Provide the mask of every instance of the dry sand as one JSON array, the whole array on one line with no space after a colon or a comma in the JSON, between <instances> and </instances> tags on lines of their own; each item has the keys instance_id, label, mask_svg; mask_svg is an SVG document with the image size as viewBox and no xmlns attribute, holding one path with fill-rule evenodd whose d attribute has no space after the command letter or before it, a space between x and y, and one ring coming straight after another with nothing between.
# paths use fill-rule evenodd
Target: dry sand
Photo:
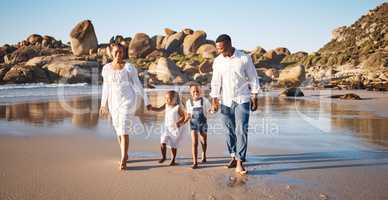
<instances>
[{"instance_id":1,"label":"dry sand","mask_svg":"<svg viewBox=\"0 0 388 200\"><path fill-rule=\"evenodd\" d=\"M178 153L180 165L172 167L167 166L168 162L161 164L156 163L159 156L157 139L145 140L130 136L130 158L127 171L118 171L119 148L114 138L100 138L91 133L74 132L67 135L55 135L32 133L28 136L8 136L6 132L11 131L3 127L1 131L0 142L0 199L37 199L41 200L56 199L361 199L388 199L388 148L371 144L366 145L336 137L329 140L332 136L322 136L323 145L314 139L276 138L262 138L262 142L272 141L274 143L263 146L250 145L247 166L249 173L245 178L235 174L232 170L223 168L228 159L225 155L224 135L213 135L209 137L209 156L208 163L195 170L191 170L190 145L188 141ZM386 103L387 95L383 93L356 92L362 97L374 98L367 101L350 101L334 102L353 105L355 109L372 112L382 116L388 113ZM291 144L305 148L289 148ZM306 94L316 96L313 91L307 91ZM308 148L317 144L320 148Z\"/></svg>"}]
</instances>

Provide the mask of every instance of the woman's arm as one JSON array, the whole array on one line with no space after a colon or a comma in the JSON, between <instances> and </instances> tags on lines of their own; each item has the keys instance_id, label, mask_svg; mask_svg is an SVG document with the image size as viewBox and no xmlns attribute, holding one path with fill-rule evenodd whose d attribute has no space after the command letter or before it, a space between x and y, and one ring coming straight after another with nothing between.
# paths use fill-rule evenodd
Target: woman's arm
<instances>
[{"instance_id":1,"label":"woman's arm","mask_svg":"<svg viewBox=\"0 0 388 200\"><path fill-rule=\"evenodd\" d=\"M99 107L106 107L108 102L108 96L109 94L108 89L109 91L108 84L106 78L105 66L102 70L102 74L101 72L103 79L102 89L101 106Z\"/></svg>"},{"instance_id":2,"label":"woman's arm","mask_svg":"<svg viewBox=\"0 0 388 200\"><path fill-rule=\"evenodd\" d=\"M132 67L133 70L131 76L131 80L132 80L135 91L138 95L142 96L144 100L144 105L148 105L148 98L146 94L145 93L144 88L141 83L139 79L138 73L136 68L134 67Z\"/></svg>"},{"instance_id":3,"label":"woman's arm","mask_svg":"<svg viewBox=\"0 0 388 200\"><path fill-rule=\"evenodd\" d=\"M103 79L102 90L102 94L100 108L99 113L101 116L105 116L107 115L109 111L108 110L108 105L107 107L108 101L109 91L109 87L108 83L106 79L105 68L103 68L102 73Z\"/></svg>"}]
</instances>

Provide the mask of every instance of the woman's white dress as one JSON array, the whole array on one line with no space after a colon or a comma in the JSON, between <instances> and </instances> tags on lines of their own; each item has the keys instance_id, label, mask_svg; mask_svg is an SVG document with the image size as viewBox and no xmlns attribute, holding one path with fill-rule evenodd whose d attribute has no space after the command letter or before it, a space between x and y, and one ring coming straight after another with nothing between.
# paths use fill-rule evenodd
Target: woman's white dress
<instances>
[{"instance_id":1,"label":"woman's white dress","mask_svg":"<svg viewBox=\"0 0 388 200\"><path fill-rule=\"evenodd\" d=\"M114 128L117 135L124 135L129 134L134 127L132 127L132 120L134 116L136 110L141 104L137 104L136 98L144 98L144 105L148 105L148 100L146 95L145 95L143 87L138 77L137 69L129 64L130 63L125 63L125 65L121 70L113 69L112 64L113 63L109 63L104 66L102 70L103 82L101 105L105 106L107 105L111 116L112 124Z\"/></svg>"},{"instance_id":2,"label":"woman's white dress","mask_svg":"<svg viewBox=\"0 0 388 200\"><path fill-rule=\"evenodd\" d=\"M180 117L179 112L179 105L173 106L166 105L165 112L165 118L164 127L161 136L161 143L165 143L168 147L173 148L178 148L183 138L183 132L182 134L183 127L178 128L176 124L176 123Z\"/></svg>"}]
</instances>

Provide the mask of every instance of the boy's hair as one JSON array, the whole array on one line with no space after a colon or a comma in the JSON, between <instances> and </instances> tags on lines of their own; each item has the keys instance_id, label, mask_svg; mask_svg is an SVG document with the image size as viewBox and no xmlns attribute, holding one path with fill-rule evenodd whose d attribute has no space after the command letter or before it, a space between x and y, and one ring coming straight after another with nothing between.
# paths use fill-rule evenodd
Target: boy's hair
<instances>
[{"instance_id":1,"label":"boy's hair","mask_svg":"<svg viewBox=\"0 0 388 200\"><path fill-rule=\"evenodd\" d=\"M196 86L197 87L201 87L201 86L198 82L192 81L190 82L189 82L188 86L189 84L189 89L192 87Z\"/></svg>"},{"instance_id":2,"label":"boy's hair","mask_svg":"<svg viewBox=\"0 0 388 200\"><path fill-rule=\"evenodd\" d=\"M179 95L176 91L172 90L170 90L166 93L171 97L174 98L177 105L181 104L180 103L180 100Z\"/></svg>"},{"instance_id":3,"label":"boy's hair","mask_svg":"<svg viewBox=\"0 0 388 200\"><path fill-rule=\"evenodd\" d=\"M223 35L219 35L216 40L216 43L222 42L227 44L231 44L231 40L230 36L226 34L221 34Z\"/></svg>"}]
</instances>

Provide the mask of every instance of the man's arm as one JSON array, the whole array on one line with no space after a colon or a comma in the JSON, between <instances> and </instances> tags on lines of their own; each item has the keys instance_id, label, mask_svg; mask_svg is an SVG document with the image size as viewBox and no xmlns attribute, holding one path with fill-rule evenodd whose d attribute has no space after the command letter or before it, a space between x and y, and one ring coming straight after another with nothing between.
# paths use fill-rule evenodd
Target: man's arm
<instances>
[{"instance_id":1,"label":"man's arm","mask_svg":"<svg viewBox=\"0 0 388 200\"><path fill-rule=\"evenodd\" d=\"M211 83L211 90L210 95L212 99L211 103L212 103L211 109L214 113L215 112L219 109L218 108L219 103L218 102L221 95L222 77L222 73L221 73L216 61L213 64L213 73Z\"/></svg>"},{"instance_id":2,"label":"man's arm","mask_svg":"<svg viewBox=\"0 0 388 200\"><path fill-rule=\"evenodd\" d=\"M252 111L256 111L258 106L258 101L257 96L260 90L260 86L258 77L256 69L249 55L247 55L246 72L246 73L251 90L251 109Z\"/></svg>"},{"instance_id":3,"label":"man's arm","mask_svg":"<svg viewBox=\"0 0 388 200\"><path fill-rule=\"evenodd\" d=\"M247 59L246 68L245 68L247 79L248 77L249 84L251 88L251 92L253 95L257 95L259 93L260 89L259 79L257 73L256 69L254 65L250 56L248 55L247 54Z\"/></svg>"}]
</instances>

